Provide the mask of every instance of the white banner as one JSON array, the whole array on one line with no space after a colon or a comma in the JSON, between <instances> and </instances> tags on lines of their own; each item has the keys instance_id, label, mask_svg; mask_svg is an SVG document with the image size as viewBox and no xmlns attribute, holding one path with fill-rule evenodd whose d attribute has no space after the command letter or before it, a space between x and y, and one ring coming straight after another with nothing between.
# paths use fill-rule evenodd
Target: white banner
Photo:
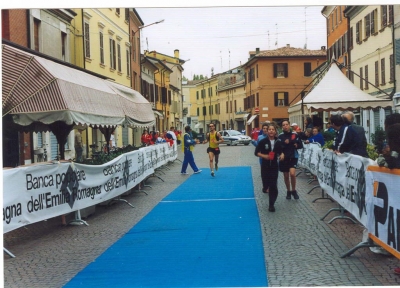
<instances>
[{"instance_id":1,"label":"white banner","mask_svg":"<svg viewBox=\"0 0 400 288\"><path fill-rule=\"evenodd\" d=\"M323 150L315 145L304 145L303 151L299 150L299 165L309 169L317 178L320 186L328 195L348 211L362 224L367 227L366 191L366 167L372 165L377 165L376 162L370 159L347 153L337 155L333 151L326 149Z\"/></svg>"},{"instance_id":2,"label":"white banner","mask_svg":"<svg viewBox=\"0 0 400 288\"><path fill-rule=\"evenodd\" d=\"M367 174L367 200L368 224L367 229L371 238L386 250L395 256L400 259L400 217L400 199L399 195L400 179L400 169L391 169L376 167L368 167Z\"/></svg>"},{"instance_id":3,"label":"white banner","mask_svg":"<svg viewBox=\"0 0 400 288\"><path fill-rule=\"evenodd\" d=\"M55 164L48 163L3 170L3 234L20 227L57 216L67 214L114 198L130 190L153 173L155 169L177 158L177 147L176 142L171 146L167 143L149 146L121 155L104 165L85 165L72 162L62 162Z\"/></svg>"}]
</instances>

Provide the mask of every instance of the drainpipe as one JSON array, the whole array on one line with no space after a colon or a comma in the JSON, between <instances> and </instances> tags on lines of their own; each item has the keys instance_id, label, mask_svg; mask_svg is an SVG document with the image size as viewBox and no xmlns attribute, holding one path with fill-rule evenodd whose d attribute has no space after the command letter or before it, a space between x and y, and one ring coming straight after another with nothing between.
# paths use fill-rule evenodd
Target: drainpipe
<instances>
[{"instance_id":1,"label":"drainpipe","mask_svg":"<svg viewBox=\"0 0 400 288\"><path fill-rule=\"evenodd\" d=\"M85 64L85 31L84 26L85 28L84 23L84 9L81 9L82 17L82 31L83 39L82 37L83 46L82 44L83 52L83 69L86 69Z\"/></svg>"},{"instance_id":2,"label":"drainpipe","mask_svg":"<svg viewBox=\"0 0 400 288\"><path fill-rule=\"evenodd\" d=\"M394 18L393 16L392 31L392 36L393 54L391 55L395 56L393 58L394 74L393 89L390 95L390 98L393 102L393 97L395 93L396 89L396 79L395 74L396 70L395 65L396 46L395 35L395 27ZM394 7L393 10L395 9ZM400 50L400 47L399 48Z\"/></svg>"}]
</instances>

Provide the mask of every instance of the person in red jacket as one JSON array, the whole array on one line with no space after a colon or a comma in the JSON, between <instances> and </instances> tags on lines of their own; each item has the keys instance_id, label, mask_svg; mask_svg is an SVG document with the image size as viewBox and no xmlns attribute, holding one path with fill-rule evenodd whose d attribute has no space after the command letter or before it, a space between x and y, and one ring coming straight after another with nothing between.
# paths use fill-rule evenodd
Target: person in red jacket
<instances>
[{"instance_id":1,"label":"person in red jacket","mask_svg":"<svg viewBox=\"0 0 400 288\"><path fill-rule=\"evenodd\" d=\"M144 130L142 135L141 138L141 143L145 146L151 145L151 136L148 132L147 130Z\"/></svg>"}]
</instances>

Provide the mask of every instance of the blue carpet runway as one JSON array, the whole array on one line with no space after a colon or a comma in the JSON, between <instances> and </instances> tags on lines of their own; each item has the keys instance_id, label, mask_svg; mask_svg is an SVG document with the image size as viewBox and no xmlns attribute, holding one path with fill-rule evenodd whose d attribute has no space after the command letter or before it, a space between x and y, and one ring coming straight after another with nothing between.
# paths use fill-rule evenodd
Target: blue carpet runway
<instances>
[{"instance_id":1,"label":"blue carpet runway","mask_svg":"<svg viewBox=\"0 0 400 288\"><path fill-rule=\"evenodd\" d=\"M266 273L259 217L255 201L250 167L229 167L219 169L215 178L210 177L210 169L203 169L202 173L189 176L187 180L165 198L122 238L108 249L92 263L80 272L68 283L63 287L259 287L268 285Z\"/></svg>"}]
</instances>

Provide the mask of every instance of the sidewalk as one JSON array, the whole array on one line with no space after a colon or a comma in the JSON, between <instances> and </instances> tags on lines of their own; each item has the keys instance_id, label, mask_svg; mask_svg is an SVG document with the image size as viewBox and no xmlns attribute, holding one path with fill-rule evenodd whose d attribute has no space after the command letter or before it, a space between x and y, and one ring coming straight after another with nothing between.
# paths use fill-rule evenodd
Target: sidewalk
<instances>
[{"instance_id":1,"label":"sidewalk","mask_svg":"<svg viewBox=\"0 0 400 288\"><path fill-rule=\"evenodd\" d=\"M306 194L316 183L307 184L308 178L305 174L299 175L297 189L300 196L299 200L287 200L282 176L279 180L279 193L275 213L268 212L268 195L261 192L260 164L254 155L254 146L229 146L221 145L220 167L245 165L252 167L253 181L261 222L265 255L266 269L270 286L347 286L376 285L383 286L400 284L400 277L392 272L394 268L400 266L400 262L395 257L372 253L368 248L359 249L351 257L339 258L342 254L361 242L363 227L348 220L339 219L328 225L329 220L339 212L332 212L323 221L319 220L330 209L338 205L327 200L312 201L321 195L320 188ZM158 203L184 181L186 176L180 175L181 162L176 161L158 174L165 182L152 176L147 183L153 188L145 188L149 195L142 192L135 192L123 198L135 205L135 209L120 201L110 206L97 206L95 214L87 218L88 226L61 226L61 221L59 217L27 226L4 235L4 247L14 254L17 258L11 258L4 253L4 287L60 287L66 284L72 277L100 255L111 245L120 238ZM198 167L208 167L208 157L206 153L206 145L199 145L195 148L194 155ZM215 180L219 180L217 170ZM180 154L177 159L183 159Z\"/></svg>"}]
</instances>

